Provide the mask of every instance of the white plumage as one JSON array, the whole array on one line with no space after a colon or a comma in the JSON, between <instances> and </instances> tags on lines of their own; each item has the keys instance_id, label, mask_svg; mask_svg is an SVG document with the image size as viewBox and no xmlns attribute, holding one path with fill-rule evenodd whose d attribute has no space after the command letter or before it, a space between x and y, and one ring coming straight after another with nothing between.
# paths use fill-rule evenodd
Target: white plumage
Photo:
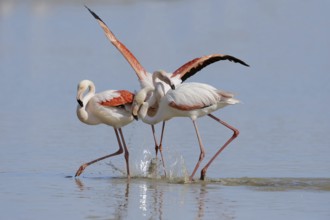
<instances>
[{"instance_id":1,"label":"white plumage","mask_svg":"<svg viewBox=\"0 0 330 220\"><path fill-rule=\"evenodd\" d=\"M207 115L224 125L230 129L233 130L234 134L202 170L201 175L201 179L205 178L206 171L208 167L219 153L239 134L238 130L210 114L213 112L228 105L239 103L239 100L233 98L233 94L221 91L209 85L201 83L184 83L177 86L176 90L169 90L160 100L159 108L154 116L149 116L147 113L150 106L148 95L149 92L155 89L151 87L147 87L141 90L136 94L133 102L132 111L133 115L138 116L144 122L150 124L155 124L161 121L165 121L175 117L187 117L191 118L194 125L199 143L201 153L200 154L199 159L190 177L191 181L195 173L204 157L205 152L199 133L196 122L197 118ZM156 71L153 76L161 77L165 77L166 73L162 71Z\"/></svg>"},{"instance_id":2,"label":"white plumage","mask_svg":"<svg viewBox=\"0 0 330 220\"><path fill-rule=\"evenodd\" d=\"M84 170L89 165L104 159L123 153L125 150L125 156L127 171L127 176L130 177L129 166L129 162L128 158L129 156L128 149L126 145L122 131L122 127L132 122L134 118L131 113L131 106L134 94L126 90L109 90L96 94L95 93L95 87L93 82L89 80L84 80L79 83L77 90L77 99L78 103L77 108L77 116L81 122L90 125L105 124L113 127L118 141L119 146L119 150L112 154L105 156L84 164L78 169L75 176L79 176Z\"/></svg>"},{"instance_id":3,"label":"white plumage","mask_svg":"<svg viewBox=\"0 0 330 220\"><path fill-rule=\"evenodd\" d=\"M157 111L161 97L165 95L170 88L167 84L160 80L153 81L153 75L145 70L143 66L139 62L136 58L131 52L123 43L119 41L109 28L96 13L91 10L86 6L89 11L97 21L108 39L119 51L128 62L134 70L139 80L141 88L145 88L149 87L154 89L149 92L149 100L150 108L148 113L151 117L155 111ZM245 62L235 57L229 55L219 54L213 54L204 56L193 59L187 62L172 73L166 73L167 76L171 78L173 85L179 85L179 84L205 67L217 61L226 60L248 66ZM153 124L151 124L154 140L155 141L156 157L159 148L164 166L163 156L161 151L162 147L162 140L165 126L165 122L163 122L162 130L161 134L160 143L158 146L155 134L155 130Z\"/></svg>"}]
</instances>

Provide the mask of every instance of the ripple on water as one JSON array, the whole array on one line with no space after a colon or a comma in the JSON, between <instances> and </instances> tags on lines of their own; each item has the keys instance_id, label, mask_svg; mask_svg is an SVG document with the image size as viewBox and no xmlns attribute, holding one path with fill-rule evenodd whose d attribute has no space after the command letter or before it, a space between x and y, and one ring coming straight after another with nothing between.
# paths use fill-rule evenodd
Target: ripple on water
<instances>
[{"instance_id":1,"label":"ripple on water","mask_svg":"<svg viewBox=\"0 0 330 220\"><path fill-rule=\"evenodd\" d=\"M260 178L245 177L241 178L233 178L211 179L207 181L214 183L218 183L225 186L243 186L252 187L258 190L273 191L301 190L313 190L330 191L330 178L292 178L288 177L284 178Z\"/></svg>"}]
</instances>

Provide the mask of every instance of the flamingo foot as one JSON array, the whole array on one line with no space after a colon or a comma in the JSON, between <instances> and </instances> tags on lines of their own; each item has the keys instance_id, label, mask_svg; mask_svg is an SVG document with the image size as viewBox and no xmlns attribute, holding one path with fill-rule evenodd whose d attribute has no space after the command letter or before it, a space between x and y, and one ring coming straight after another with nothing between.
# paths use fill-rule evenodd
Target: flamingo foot
<instances>
[{"instance_id":1,"label":"flamingo foot","mask_svg":"<svg viewBox=\"0 0 330 220\"><path fill-rule=\"evenodd\" d=\"M191 177L190 175L189 180L190 184L191 183L195 181L192 175Z\"/></svg>"},{"instance_id":2,"label":"flamingo foot","mask_svg":"<svg viewBox=\"0 0 330 220\"><path fill-rule=\"evenodd\" d=\"M156 159L158 157L158 153L159 147L158 145L155 145L155 147Z\"/></svg>"},{"instance_id":3,"label":"flamingo foot","mask_svg":"<svg viewBox=\"0 0 330 220\"><path fill-rule=\"evenodd\" d=\"M163 147L161 143L158 147L161 157L162 165L164 173L164 177L166 178L167 177L165 164L163 154Z\"/></svg>"},{"instance_id":4,"label":"flamingo foot","mask_svg":"<svg viewBox=\"0 0 330 220\"><path fill-rule=\"evenodd\" d=\"M205 180L206 173L206 169L205 168L201 170L201 173L200 180Z\"/></svg>"},{"instance_id":5,"label":"flamingo foot","mask_svg":"<svg viewBox=\"0 0 330 220\"><path fill-rule=\"evenodd\" d=\"M75 175L75 177L80 176L78 175L82 175L81 174L85 169L88 165L86 162L85 164L81 165L79 169L77 171Z\"/></svg>"}]
</instances>

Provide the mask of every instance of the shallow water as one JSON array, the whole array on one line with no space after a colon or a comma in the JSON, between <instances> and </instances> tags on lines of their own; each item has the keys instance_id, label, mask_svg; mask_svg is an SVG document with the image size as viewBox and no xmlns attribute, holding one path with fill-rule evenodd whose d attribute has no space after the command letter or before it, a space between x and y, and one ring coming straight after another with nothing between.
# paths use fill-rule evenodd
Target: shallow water
<instances>
[{"instance_id":1,"label":"shallow water","mask_svg":"<svg viewBox=\"0 0 330 220\"><path fill-rule=\"evenodd\" d=\"M262 2L258 1L184 1L98 1L78 3L73 1L5 1L0 1L0 70L1 74L0 143L0 219L171 219L182 217L189 219L330 219L330 183L330 139L328 135L330 124L328 95L330 91L329 58L329 3L321 0L308 3L297 1ZM214 114L241 130L240 135L214 162L208 171L206 181L198 181L199 170L193 183L186 181L198 158L198 148L193 126L189 119L179 118L168 122L164 142L167 177L163 177L162 166L158 163L150 169L150 162L154 157L154 148L149 127L137 121L123 128L127 144L130 148L130 163L133 176L129 182L123 173L125 160L120 156L88 167L79 179L72 177L81 164L118 149L113 129L105 126L88 126L79 122L75 115L77 83L84 78L94 81L97 91L109 89L120 89L139 90L139 85L131 68L106 38L96 22L82 5L87 4L107 23L119 39L127 45L149 72L160 68L171 72L188 60L205 54L224 53L233 55L250 64L250 68L227 62L213 64L188 80L209 83L216 87L234 92L243 104L227 107ZM206 157L201 166L205 164L221 145L231 136L231 132L206 117L197 120L206 150Z\"/></svg>"}]
</instances>

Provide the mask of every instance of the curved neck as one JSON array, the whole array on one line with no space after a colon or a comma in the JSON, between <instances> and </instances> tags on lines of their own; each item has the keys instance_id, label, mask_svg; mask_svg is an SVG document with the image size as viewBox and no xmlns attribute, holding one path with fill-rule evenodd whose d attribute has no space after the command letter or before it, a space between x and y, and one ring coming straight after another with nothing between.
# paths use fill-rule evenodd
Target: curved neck
<instances>
[{"instance_id":1,"label":"curved neck","mask_svg":"<svg viewBox=\"0 0 330 220\"><path fill-rule=\"evenodd\" d=\"M85 107L90 99L95 95L95 88L94 83L88 80L84 80L83 83L83 85L78 88L77 95L77 100L81 100L83 104L83 107ZM87 90L88 90L87 94L85 95L84 95Z\"/></svg>"},{"instance_id":2,"label":"curved neck","mask_svg":"<svg viewBox=\"0 0 330 220\"><path fill-rule=\"evenodd\" d=\"M152 87L146 87L142 89L135 95L134 102L135 103L133 109L134 114L139 116L140 120L141 118L143 122L150 124L155 124L161 121L158 117L159 112L156 108L157 112L155 116L149 116L148 113L149 107L153 105L155 100L154 99L153 95L152 95L148 97L149 94L152 93L156 90Z\"/></svg>"},{"instance_id":3,"label":"curved neck","mask_svg":"<svg viewBox=\"0 0 330 220\"><path fill-rule=\"evenodd\" d=\"M138 115L139 113L139 117L144 123L151 124L156 124L162 121L164 120L160 117L160 109L158 109L156 115L152 116L150 116L147 114L149 109L149 103L147 102L143 102L143 104L141 106Z\"/></svg>"},{"instance_id":4,"label":"curved neck","mask_svg":"<svg viewBox=\"0 0 330 220\"><path fill-rule=\"evenodd\" d=\"M95 95L95 87L93 83L92 82L88 82L86 87L80 88L78 89L77 96L77 100L79 100L83 103L80 106L80 102L77 106L77 115L80 121L81 121L87 124L96 124L100 123L94 120L93 120L86 108L90 99ZM88 88L88 92L85 96L84 93L85 93Z\"/></svg>"}]
</instances>

